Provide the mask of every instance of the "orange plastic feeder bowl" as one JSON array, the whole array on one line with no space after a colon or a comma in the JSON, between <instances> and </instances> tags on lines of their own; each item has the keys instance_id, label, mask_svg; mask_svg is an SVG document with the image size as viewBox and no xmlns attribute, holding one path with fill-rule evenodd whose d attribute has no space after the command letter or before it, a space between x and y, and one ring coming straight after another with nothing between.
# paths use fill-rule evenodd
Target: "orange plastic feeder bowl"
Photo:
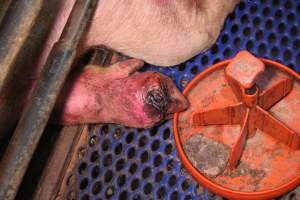
<instances>
[{"instance_id":1,"label":"orange plastic feeder bowl","mask_svg":"<svg viewBox=\"0 0 300 200\"><path fill-rule=\"evenodd\" d=\"M180 157L184 165L192 176L203 186L220 195L232 199L270 199L281 195L291 190L300 184L300 76L290 69L276 62L265 59L258 59L246 51L242 51L231 60L227 60L211 66L189 83L183 92L190 102L190 108L184 112L175 114L174 121L174 131L176 146Z\"/></svg>"}]
</instances>

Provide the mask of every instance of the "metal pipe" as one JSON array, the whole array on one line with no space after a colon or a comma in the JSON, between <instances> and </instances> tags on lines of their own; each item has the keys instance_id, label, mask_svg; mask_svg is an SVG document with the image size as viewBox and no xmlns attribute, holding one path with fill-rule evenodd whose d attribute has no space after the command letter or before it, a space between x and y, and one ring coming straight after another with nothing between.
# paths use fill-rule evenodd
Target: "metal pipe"
<instances>
[{"instance_id":1,"label":"metal pipe","mask_svg":"<svg viewBox=\"0 0 300 200\"><path fill-rule=\"evenodd\" d=\"M39 13L42 8L43 0L21 0L19 1L15 1L11 3L9 1L5 1L2 10L1 18L0 39L0 93L1 93L6 80L8 76L12 73L12 69L14 65L16 59L23 46L26 41ZM10 3L10 10L5 16L5 20L2 19L6 11Z\"/></svg>"},{"instance_id":2,"label":"metal pipe","mask_svg":"<svg viewBox=\"0 0 300 200\"><path fill-rule=\"evenodd\" d=\"M43 173L36 189L36 193L32 199L37 200L47 200L62 199L60 198L56 198L60 187L64 178L67 174L66 170L67 170L72 159L77 152L78 151L74 151L78 145L82 145L83 141L79 141L84 134L88 138L87 126L66 126L59 132L58 138L55 143L55 145L49 158L46 166L44 169Z\"/></svg>"},{"instance_id":3,"label":"metal pipe","mask_svg":"<svg viewBox=\"0 0 300 200\"><path fill-rule=\"evenodd\" d=\"M17 13L19 18L23 18L23 13L16 9L17 4L21 4L24 0L16 0L18 1L13 1L8 9L2 22L3 24L0 23L0 39L2 42L6 42L5 38L14 41L14 45L8 46L0 42L0 48L3 48L1 53L6 53L6 59L16 52L8 48L18 49L17 55L13 60L9 67L9 72L5 78L5 83L0 93L0 139L6 136L11 135L22 113L29 94L37 76L43 66L37 66L37 62L44 50L43 48L52 27L55 18L58 14L59 8L62 7L62 0L43 0L42 6L41 10L35 9L38 14L36 18L30 23L23 24L23 28L19 29L20 32L14 32L4 31L10 23L18 28L19 24L12 24L21 22L16 19L13 22L9 16L17 16L12 13ZM20 37L28 34L23 32L30 29L29 33L23 43L18 43L19 41L25 39ZM4 60L0 60L0 67L6 67L2 65ZM36 14L29 11L35 12L29 9L28 12L32 15ZM71 11L73 4L70 8Z\"/></svg>"},{"instance_id":4,"label":"metal pipe","mask_svg":"<svg viewBox=\"0 0 300 200\"><path fill-rule=\"evenodd\" d=\"M43 70L41 76L34 89L31 100L26 106L3 158L0 164L0 199L6 199L10 200L15 198L16 193L25 173L34 152L49 118L57 97L70 70L76 54L76 49L82 34L88 23L97 4L98 0L77 0L68 19L68 21L58 42L54 44Z\"/></svg>"},{"instance_id":5,"label":"metal pipe","mask_svg":"<svg viewBox=\"0 0 300 200\"><path fill-rule=\"evenodd\" d=\"M1 22L5 15L7 10L8 10L9 7L12 1L13 0L2 0L0 4L0 25L1 23Z\"/></svg>"}]
</instances>

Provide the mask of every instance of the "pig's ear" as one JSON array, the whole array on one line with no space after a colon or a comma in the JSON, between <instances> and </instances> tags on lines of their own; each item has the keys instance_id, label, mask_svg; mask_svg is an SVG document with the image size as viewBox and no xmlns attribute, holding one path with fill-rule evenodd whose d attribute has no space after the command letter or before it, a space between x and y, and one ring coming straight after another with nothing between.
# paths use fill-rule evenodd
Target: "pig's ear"
<instances>
[{"instance_id":1,"label":"pig's ear","mask_svg":"<svg viewBox=\"0 0 300 200\"><path fill-rule=\"evenodd\" d=\"M114 80L128 77L139 69L144 65L144 62L142 60L136 59L130 59L122 61L113 64L107 67L104 67L96 65L88 65L85 67L85 71L89 71L90 72L97 73L98 76L104 76L100 78L102 78L106 80Z\"/></svg>"},{"instance_id":2,"label":"pig's ear","mask_svg":"<svg viewBox=\"0 0 300 200\"><path fill-rule=\"evenodd\" d=\"M120 77L127 77L134 73L141 68L144 64L145 63L141 60L137 59L130 59L126 60L123 61L119 62L118 62L113 65L111 70L114 71L118 71L118 74L120 74Z\"/></svg>"}]
</instances>

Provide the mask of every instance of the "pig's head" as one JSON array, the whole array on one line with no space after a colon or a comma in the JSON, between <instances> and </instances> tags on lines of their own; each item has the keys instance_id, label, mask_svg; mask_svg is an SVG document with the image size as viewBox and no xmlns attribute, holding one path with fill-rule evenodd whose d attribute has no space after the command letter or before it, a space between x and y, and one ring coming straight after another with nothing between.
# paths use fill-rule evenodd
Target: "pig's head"
<instances>
[{"instance_id":1,"label":"pig's head","mask_svg":"<svg viewBox=\"0 0 300 200\"><path fill-rule=\"evenodd\" d=\"M112 123L121 124L126 126L142 128L150 127L158 123L167 118L171 117L173 113L185 110L189 105L187 100L178 90L172 80L168 77L156 72L145 72L139 73L135 71L143 65L142 61L135 59L128 60L119 62L107 68L88 66L82 71L78 73L74 73L73 77L68 79L57 103L53 117L54 121L65 124L100 123Z\"/></svg>"},{"instance_id":2,"label":"pig's head","mask_svg":"<svg viewBox=\"0 0 300 200\"><path fill-rule=\"evenodd\" d=\"M115 99L118 102L120 102L120 108L114 106L113 110L118 109L118 118L116 119L116 123L124 124L125 125L135 127L150 127L158 123L167 118L171 117L173 113L182 111L186 109L189 104L185 97L178 90L172 80L168 77L156 72L145 72L141 73L137 73L131 76L124 79L120 82L122 90L119 91L120 96ZM118 91L120 87L116 87Z\"/></svg>"}]
</instances>

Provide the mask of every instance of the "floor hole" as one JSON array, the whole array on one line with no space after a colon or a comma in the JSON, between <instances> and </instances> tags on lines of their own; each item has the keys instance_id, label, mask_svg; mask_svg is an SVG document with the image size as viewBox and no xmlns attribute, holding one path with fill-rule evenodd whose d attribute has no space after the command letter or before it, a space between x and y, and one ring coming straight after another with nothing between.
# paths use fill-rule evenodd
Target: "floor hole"
<instances>
[{"instance_id":1,"label":"floor hole","mask_svg":"<svg viewBox=\"0 0 300 200\"><path fill-rule=\"evenodd\" d=\"M128 150L127 155L127 157L130 159L134 157L136 153L136 151L134 147L132 147Z\"/></svg>"},{"instance_id":2,"label":"floor hole","mask_svg":"<svg viewBox=\"0 0 300 200\"><path fill-rule=\"evenodd\" d=\"M160 146L160 141L156 139L157 140L154 140L151 146L151 150L154 151L158 150Z\"/></svg>"},{"instance_id":3,"label":"floor hole","mask_svg":"<svg viewBox=\"0 0 300 200\"><path fill-rule=\"evenodd\" d=\"M155 177L155 181L158 182L160 182L162 179L164 174L163 171L161 171L157 173Z\"/></svg>"},{"instance_id":4,"label":"floor hole","mask_svg":"<svg viewBox=\"0 0 300 200\"><path fill-rule=\"evenodd\" d=\"M144 179L148 178L151 174L151 168L149 167L147 167L142 171L142 175L143 179Z\"/></svg>"},{"instance_id":5,"label":"floor hole","mask_svg":"<svg viewBox=\"0 0 300 200\"><path fill-rule=\"evenodd\" d=\"M139 147L144 147L148 142L148 138L146 136L142 136L139 140Z\"/></svg>"},{"instance_id":6,"label":"floor hole","mask_svg":"<svg viewBox=\"0 0 300 200\"><path fill-rule=\"evenodd\" d=\"M104 177L104 181L107 183L108 183L112 180L113 176L113 172L110 170L109 170L105 173Z\"/></svg>"},{"instance_id":7,"label":"floor hole","mask_svg":"<svg viewBox=\"0 0 300 200\"><path fill-rule=\"evenodd\" d=\"M143 188L145 195L146 193L146 195L151 193L152 189L152 185L149 183L148 183L144 186L144 190Z\"/></svg>"},{"instance_id":8,"label":"floor hole","mask_svg":"<svg viewBox=\"0 0 300 200\"><path fill-rule=\"evenodd\" d=\"M94 166L91 173L92 178L95 178L93 179L97 178L100 172L100 170L99 166Z\"/></svg>"},{"instance_id":9,"label":"floor hole","mask_svg":"<svg viewBox=\"0 0 300 200\"><path fill-rule=\"evenodd\" d=\"M101 183L102 182L98 181L94 183L92 188L92 192L95 196L96 195L101 191L102 187Z\"/></svg>"},{"instance_id":10,"label":"floor hole","mask_svg":"<svg viewBox=\"0 0 300 200\"><path fill-rule=\"evenodd\" d=\"M123 147L122 143L120 143L115 147L114 151L116 155L118 155L122 152L123 148Z\"/></svg>"},{"instance_id":11,"label":"floor hole","mask_svg":"<svg viewBox=\"0 0 300 200\"><path fill-rule=\"evenodd\" d=\"M117 180L117 183L119 187L121 187L125 185L126 181L126 175L120 175Z\"/></svg>"},{"instance_id":12,"label":"floor hole","mask_svg":"<svg viewBox=\"0 0 300 200\"><path fill-rule=\"evenodd\" d=\"M92 152L90 159L91 162L93 162L97 161L99 157L99 153L97 151L93 151L95 152Z\"/></svg>"},{"instance_id":13,"label":"floor hole","mask_svg":"<svg viewBox=\"0 0 300 200\"><path fill-rule=\"evenodd\" d=\"M81 190L84 190L88 185L88 180L89 179L85 178L80 182L79 188L80 187Z\"/></svg>"},{"instance_id":14,"label":"floor hole","mask_svg":"<svg viewBox=\"0 0 300 200\"><path fill-rule=\"evenodd\" d=\"M139 179L134 179L131 183L131 190L133 190L133 191L137 189L140 183Z\"/></svg>"},{"instance_id":15,"label":"floor hole","mask_svg":"<svg viewBox=\"0 0 300 200\"><path fill-rule=\"evenodd\" d=\"M87 168L87 163L84 162L80 164L78 168L79 175L80 173L81 175L84 174Z\"/></svg>"},{"instance_id":16,"label":"floor hole","mask_svg":"<svg viewBox=\"0 0 300 200\"><path fill-rule=\"evenodd\" d=\"M116 170L119 171L123 169L125 165L125 163L124 159L119 159L116 163Z\"/></svg>"},{"instance_id":17,"label":"floor hole","mask_svg":"<svg viewBox=\"0 0 300 200\"><path fill-rule=\"evenodd\" d=\"M129 169L129 172L132 174L134 174L137 170L138 167L136 163L135 163L131 164L131 165Z\"/></svg>"},{"instance_id":18,"label":"floor hole","mask_svg":"<svg viewBox=\"0 0 300 200\"><path fill-rule=\"evenodd\" d=\"M104 167L110 166L112 163L112 156L113 155L110 154L106 155L103 159L103 163Z\"/></svg>"},{"instance_id":19,"label":"floor hole","mask_svg":"<svg viewBox=\"0 0 300 200\"><path fill-rule=\"evenodd\" d=\"M149 157L149 155L147 151L145 151L141 154L140 159L142 163L144 163L148 161Z\"/></svg>"}]
</instances>

